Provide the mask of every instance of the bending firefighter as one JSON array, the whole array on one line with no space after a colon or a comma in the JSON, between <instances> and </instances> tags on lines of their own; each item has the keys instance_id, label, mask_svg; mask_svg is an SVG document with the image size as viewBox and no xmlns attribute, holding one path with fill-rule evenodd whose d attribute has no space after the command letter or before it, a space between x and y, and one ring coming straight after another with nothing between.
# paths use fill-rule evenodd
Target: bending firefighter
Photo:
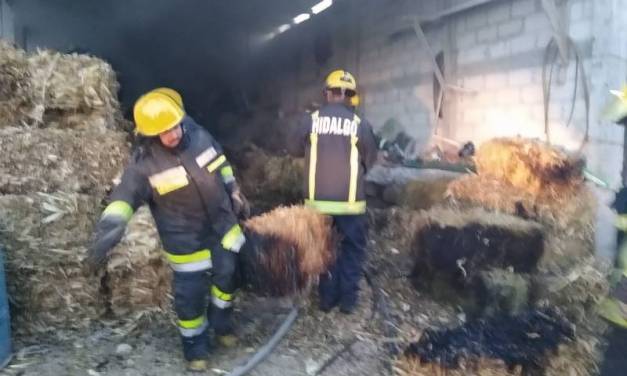
<instances>
[{"instance_id":1,"label":"bending firefighter","mask_svg":"<svg viewBox=\"0 0 627 376\"><path fill-rule=\"evenodd\" d=\"M364 177L376 159L377 150L371 127L367 122L354 113L355 102L350 101L356 94L357 85L354 77L346 71L338 70L331 73L326 80L326 86L324 90L326 105L311 114L306 114L291 134L288 147L291 154L298 157L305 156L306 160L305 187L306 197L305 204L333 217L334 227L342 237L341 247L335 264L328 273L321 276L319 288L320 296L320 308L324 311L328 311L339 305L342 313L352 313L357 305L359 284L366 256L367 230L366 206L364 187Z\"/></svg>"},{"instance_id":2,"label":"bending firefighter","mask_svg":"<svg viewBox=\"0 0 627 376\"><path fill-rule=\"evenodd\" d=\"M97 226L87 262L93 267L101 267L106 263L109 252L121 239L126 225L136 209L144 203L148 204L156 223L168 259L174 272L173 277L174 304L181 336L184 356L190 370L201 371L207 368L206 358L209 350L208 328L210 322L217 338L223 345L234 345L236 340L230 318L235 289L236 256L245 241L237 216L246 214L247 204L238 187L231 168L220 147L210 134L186 115L180 95L171 89L161 88L152 91L139 98L134 107L134 119L141 141L136 148L119 184L111 194L111 202L105 209ZM207 313L207 299L210 290L211 304Z\"/></svg>"}]
</instances>

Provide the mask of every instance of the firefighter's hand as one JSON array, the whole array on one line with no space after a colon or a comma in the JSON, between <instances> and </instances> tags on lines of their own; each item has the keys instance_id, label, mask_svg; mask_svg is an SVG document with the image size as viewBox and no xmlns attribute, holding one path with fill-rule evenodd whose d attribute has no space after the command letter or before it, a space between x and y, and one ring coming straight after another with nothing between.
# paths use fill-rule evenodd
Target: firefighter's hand
<instances>
[{"instance_id":1,"label":"firefighter's hand","mask_svg":"<svg viewBox=\"0 0 627 376\"><path fill-rule=\"evenodd\" d=\"M245 219L250 217L250 206L247 199L245 197L241 192L239 188L235 188L231 194L231 199L233 207L234 212L239 218L243 218Z\"/></svg>"},{"instance_id":2,"label":"firefighter's hand","mask_svg":"<svg viewBox=\"0 0 627 376\"><path fill-rule=\"evenodd\" d=\"M111 250L122 238L124 234L126 223L122 218L112 217L103 217L98 223L90 246L88 250L88 255L85 261L89 270L94 272L103 267L106 263Z\"/></svg>"}]
</instances>

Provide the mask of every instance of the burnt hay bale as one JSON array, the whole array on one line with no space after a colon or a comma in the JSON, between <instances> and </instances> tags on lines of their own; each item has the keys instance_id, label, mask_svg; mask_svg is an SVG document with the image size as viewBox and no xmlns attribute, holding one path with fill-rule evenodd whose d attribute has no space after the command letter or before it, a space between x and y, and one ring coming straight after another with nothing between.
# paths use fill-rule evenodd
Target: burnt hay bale
<instances>
[{"instance_id":1,"label":"burnt hay bale","mask_svg":"<svg viewBox=\"0 0 627 376\"><path fill-rule=\"evenodd\" d=\"M518 273L528 273L534 271L543 253L543 235L541 227L537 223L520 219L506 214L491 213L481 209L474 209L463 211L439 208L424 213L421 223L417 226L412 247L415 262L413 276L418 285L436 278L443 279L459 287L463 287L477 278L480 272L495 268L510 269Z\"/></svg>"},{"instance_id":2,"label":"burnt hay bale","mask_svg":"<svg viewBox=\"0 0 627 376\"><path fill-rule=\"evenodd\" d=\"M470 371L463 374L471 374L484 375L479 368L482 364L490 365L501 364L508 374L521 374L516 371L521 369L524 374L541 374L543 368L548 364L547 359L558 350L560 345L574 339L574 327L565 319L551 311L532 310L516 316L499 316L484 320L471 321L457 328L428 330L424 332L419 341L408 346L401 361L406 362L412 361L446 370L458 370L463 367Z\"/></svg>"}]
</instances>

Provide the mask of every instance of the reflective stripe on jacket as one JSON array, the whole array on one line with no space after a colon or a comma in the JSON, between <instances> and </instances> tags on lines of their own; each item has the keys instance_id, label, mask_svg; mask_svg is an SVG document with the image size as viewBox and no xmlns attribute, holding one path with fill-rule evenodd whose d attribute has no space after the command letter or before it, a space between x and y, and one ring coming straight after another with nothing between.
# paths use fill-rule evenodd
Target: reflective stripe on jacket
<instances>
[{"instance_id":1,"label":"reflective stripe on jacket","mask_svg":"<svg viewBox=\"0 0 627 376\"><path fill-rule=\"evenodd\" d=\"M365 213L366 208L364 186L364 176L375 162L377 149L372 129L368 122L362 119L346 106L339 104L330 104L311 114L306 115L292 133L287 147L292 155L305 157L305 177L304 181L305 203L327 214L336 215Z\"/></svg>"}]
</instances>

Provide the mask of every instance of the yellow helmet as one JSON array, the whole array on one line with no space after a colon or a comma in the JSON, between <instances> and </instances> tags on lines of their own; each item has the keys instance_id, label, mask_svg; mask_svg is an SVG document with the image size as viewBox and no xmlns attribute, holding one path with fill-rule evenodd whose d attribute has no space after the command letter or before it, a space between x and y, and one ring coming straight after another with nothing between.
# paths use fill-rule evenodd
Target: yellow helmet
<instances>
[{"instance_id":1,"label":"yellow helmet","mask_svg":"<svg viewBox=\"0 0 627 376\"><path fill-rule=\"evenodd\" d=\"M618 90L610 90L611 94L616 97L606 106L604 112L604 117L613 122L619 122L627 117L627 84L622 91Z\"/></svg>"},{"instance_id":2,"label":"yellow helmet","mask_svg":"<svg viewBox=\"0 0 627 376\"><path fill-rule=\"evenodd\" d=\"M340 89L356 91L357 85L355 78L352 74L344 70L336 70L330 73L326 79L326 87L331 89L336 88L340 88Z\"/></svg>"},{"instance_id":3,"label":"yellow helmet","mask_svg":"<svg viewBox=\"0 0 627 376\"><path fill-rule=\"evenodd\" d=\"M184 106L181 94L175 90L167 87L161 87L151 91L151 92L160 93L164 94L172 98L180 107L184 109Z\"/></svg>"},{"instance_id":4,"label":"yellow helmet","mask_svg":"<svg viewBox=\"0 0 627 376\"><path fill-rule=\"evenodd\" d=\"M138 99L135 104L134 109L134 118L136 126L136 131L141 135L149 137L156 136L176 126L183 120L185 113L176 100L165 94L160 92L149 92Z\"/></svg>"}]
</instances>

